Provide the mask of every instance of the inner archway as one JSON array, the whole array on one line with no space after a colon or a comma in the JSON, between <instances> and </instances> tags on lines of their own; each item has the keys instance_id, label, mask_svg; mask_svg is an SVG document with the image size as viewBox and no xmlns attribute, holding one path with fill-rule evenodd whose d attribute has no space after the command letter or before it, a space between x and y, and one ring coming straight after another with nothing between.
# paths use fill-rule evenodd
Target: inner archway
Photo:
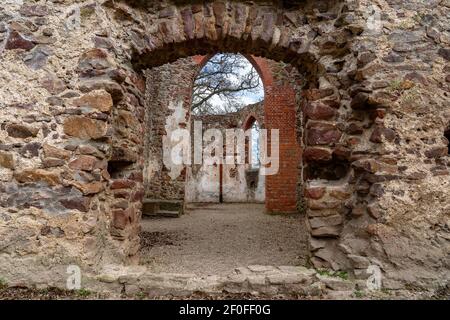
<instances>
[{"instance_id":1,"label":"inner archway","mask_svg":"<svg viewBox=\"0 0 450 320\"><path fill-rule=\"evenodd\" d=\"M191 138L192 144L191 150L196 151L196 143L203 143L203 163L193 162L187 169L187 178L185 199L186 203L197 203L201 202L218 203L264 203L265 193L265 177L259 174L259 170L253 170L247 148L252 137L250 128L243 128L250 114L257 114L262 120L264 116L264 91L262 81L258 73L248 59L241 55L226 53L220 53L210 57L204 58L200 65L201 69L194 82L193 94L191 108L191 131L201 129L202 141ZM221 145L213 151L221 155L212 165L205 158L212 155L206 153L209 144L215 143L214 139L221 141ZM212 133L213 141L206 140ZM200 132L193 132L194 137Z\"/></svg>"}]
</instances>

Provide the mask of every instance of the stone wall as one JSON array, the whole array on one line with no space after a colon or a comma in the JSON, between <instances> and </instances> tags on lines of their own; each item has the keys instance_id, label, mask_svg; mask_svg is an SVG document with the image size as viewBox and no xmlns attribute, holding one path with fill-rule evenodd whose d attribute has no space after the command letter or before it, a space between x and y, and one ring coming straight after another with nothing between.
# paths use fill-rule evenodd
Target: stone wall
<instances>
[{"instance_id":1,"label":"stone wall","mask_svg":"<svg viewBox=\"0 0 450 320\"><path fill-rule=\"evenodd\" d=\"M368 263L382 266L385 287L395 288L408 283L427 286L448 280L450 190L448 142L443 135L449 124L449 0L418 1L380 0L303 1L289 6L277 1L220 1L175 5L169 1L139 1L5 0L0 10L0 274L11 281L40 281L65 277L63 266L73 263L92 268L110 262L134 262L137 256L141 199L144 193L142 172L144 157L145 82L142 70L199 54L213 54L219 51L237 52L283 61L297 68L305 80L302 93L302 142L294 140L284 151L287 157L295 144L304 144L303 165L304 186L311 236L312 263L318 267L354 270L356 275L363 277ZM279 105L295 96L295 91L278 86L274 93ZM290 187L285 191L297 194L299 189ZM266 127L280 127L277 123L266 123ZM291 157L301 161L297 150Z\"/></svg>"},{"instance_id":2,"label":"stone wall","mask_svg":"<svg viewBox=\"0 0 450 320\"><path fill-rule=\"evenodd\" d=\"M186 176L186 166L174 164L170 158L171 148L178 142L171 142L171 134L178 129L190 130L190 108L193 82L199 70L199 66L195 58L185 58L169 64L147 70L146 75L147 82L146 121L145 175L146 198L170 200L184 200Z\"/></svg>"},{"instance_id":3,"label":"stone wall","mask_svg":"<svg viewBox=\"0 0 450 320\"><path fill-rule=\"evenodd\" d=\"M346 139L353 150L351 158L353 173L349 181L355 188L356 194L347 206L352 206L351 215L362 215L350 221L343 229L344 236L341 246L349 256L354 268L364 268L365 264L357 255L377 258L389 279L384 284L388 287L401 286L401 282L414 282L418 285L444 283L448 280L449 256L448 227L450 210L449 191L449 158L443 133L449 121L449 48L450 35L447 28L450 9L450 1L378 1L377 5L381 14L382 24L381 32L363 31L351 48L358 54L354 72L349 75L360 84L352 86L350 107L354 110L348 120L346 131L350 136ZM356 231L350 237L349 230L364 230L365 235L356 241ZM371 5L371 1L360 1L360 6ZM368 107L369 111L363 118L361 111ZM359 126L371 128L360 133Z\"/></svg>"}]
</instances>

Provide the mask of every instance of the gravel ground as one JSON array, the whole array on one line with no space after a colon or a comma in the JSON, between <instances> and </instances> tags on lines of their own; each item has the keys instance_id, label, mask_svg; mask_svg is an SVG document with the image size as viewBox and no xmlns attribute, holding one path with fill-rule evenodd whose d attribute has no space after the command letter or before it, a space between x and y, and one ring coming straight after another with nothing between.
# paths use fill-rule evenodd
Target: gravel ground
<instances>
[{"instance_id":1,"label":"gravel ground","mask_svg":"<svg viewBox=\"0 0 450 320\"><path fill-rule=\"evenodd\" d=\"M143 218L142 223L142 245L141 260L143 264L147 264L156 272L163 272L205 275L222 275L229 274L234 268L257 264L278 266L283 265L304 265L306 261L306 233L304 215L269 215L264 213L264 205L258 204L198 204L187 209L187 213L180 218Z\"/></svg>"}]
</instances>

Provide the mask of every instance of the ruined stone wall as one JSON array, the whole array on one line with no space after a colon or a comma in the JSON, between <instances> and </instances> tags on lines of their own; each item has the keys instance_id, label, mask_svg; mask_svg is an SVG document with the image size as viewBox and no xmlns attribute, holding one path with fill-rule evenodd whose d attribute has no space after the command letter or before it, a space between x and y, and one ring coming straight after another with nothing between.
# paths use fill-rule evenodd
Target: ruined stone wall
<instances>
[{"instance_id":1,"label":"ruined stone wall","mask_svg":"<svg viewBox=\"0 0 450 320\"><path fill-rule=\"evenodd\" d=\"M0 274L9 281L54 284L59 281L63 286L67 265L74 264L86 269L96 269L106 263L126 263L136 260L139 247L139 224L142 193L142 168L137 155L141 154L142 146L143 95L145 84L141 76L133 71L127 63L126 47L119 41L114 41L115 32L119 31L101 3L92 1L8 1L0 5L0 232L1 236L0 255Z\"/></svg>"},{"instance_id":2,"label":"ruined stone wall","mask_svg":"<svg viewBox=\"0 0 450 320\"><path fill-rule=\"evenodd\" d=\"M0 273L9 280L53 283L65 278L65 267L71 263L93 268L109 262L131 262L137 257L140 205L143 194L144 99L145 83L141 70L198 54L211 54L219 51L238 52L291 63L302 73L306 82L303 92L304 191L310 230L311 263L315 266L350 270L362 278L369 263L381 266L386 287L395 288L408 283L427 286L448 280L450 182L448 168L449 159L444 132L449 126L449 0L418 1L379 0L303 1L287 7L278 1L218 1L176 5L168 1L140 1L4 0L0 9ZM278 103L283 103L287 91L280 91Z\"/></svg>"},{"instance_id":3,"label":"ruined stone wall","mask_svg":"<svg viewBox=\"0 0 450 320\"><path fill-rule=\"evenodd\" d=\"M359 6L375 4L379 7L381 25L379 29L364 31L352 45L352 50L358 54L358 58L349 76L360 82L350 92L353 98L350 106L354 111L348 116L346 131L350 136L346 139L353 149L352 162L354 173L350 180L355 186L358 197L351 214L357 217L343 229L344 237L341 247L352 254L376 257L391 280L386 280L384 285L397 288L402 282L415 281L418 285L428 283L444 283L448 281L449 249L450 188L448 142L442 136L450 119L449 72L450 35L448 31L450 6L450 1L390 1L360 1ZM364 241L348 234L350 230L365 230ZM364 267L368 260L350 256L354 266ZM362 109L372 107L368 115L362 116ZM370 125L370 131L363 130Z\"/></svg>"},{"instance_id":4,"label":"ruined stone wall","mask_svg":"<svg viewBox=\"0 0 450 320\"><path fill-rule=\"evenodd\" d=\"M144 164L146 197L151 199L184 200L185 194L186 166L174 164L171 158L171 148L180 142L172 140L172 134L179 129L190 130L190 111L193 82L199 70L199 66L195 59L191 58L180 59L172 63L146 70L147 87L146 98L146 132L145 157ZM184 146L189 149L189 144Z\"/></svg>"}]
</instances>

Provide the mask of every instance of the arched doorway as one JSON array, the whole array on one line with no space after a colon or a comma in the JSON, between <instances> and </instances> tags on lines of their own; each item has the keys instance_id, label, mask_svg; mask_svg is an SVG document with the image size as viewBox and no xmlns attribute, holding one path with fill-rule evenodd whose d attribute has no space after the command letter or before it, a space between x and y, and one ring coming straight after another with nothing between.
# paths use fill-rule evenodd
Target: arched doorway
<instances>
[{"instance_id":1,"label":"arched doorway","mask_svg":"<svg viewBox=\"0 0 450 320\"><path fill-rule=\"evenodd\" d=\"M288 95L279 100L274 95L274 87L279 88L272 83L272 68L283 66L276 62L250 56L258 70L258 74L264 75L263 83L270 86L264 88L264 101L243 106L228 112L218 112L214 107L212 114L194 114L191 109L191 98L192 86L186 79L194 81L198 73L193 71L193 65L198 67L194 70L207 66L206 60L212 56L193 56L150 69L146 72L148 96L147 119L151 119L152 132L158 132L164 128L165 136L157 135L153 138L159 139L182 130L189 139L185 140L178 139L185 134L177 134L172 146L176 148L182 140L190 146L191 160L195 160L195 143L198 134L201 146L200 155L213 151L215 156L242 155L243 163L231 162L206 163L204 158L200 164L190 163L182 165L164 162L164 158L156 153L155 146L164 150L164 144L154 140L148 146L152 147L147 164L154 164L159 158L161 170L151 170L155 175L145 178L164 198L162 203L184 201L184 213L179 219L165 220L142 220L143 238L151 238L151 234L156 234L164 238L163 232L183 241L170 240L177 246L156 246L143 251L142 257L152 261L157 259L163 249L167 254L161 263L152 263L152 267L175 271L175 267L188 271L194 266L198 271L210 268L210 272L229 271L240 265L257 264L265 265L276 264L294 265L307 263L307 233L305 225L305 215L285 215L296 212L298 173L298 163L293 156L285 159L288 149L277 149L279 141L285 145L294 142L291 153L300 152L295 126L298 109L295 95ZM260 131L266 129L267 112L277 112L275 118L286 116L283 129L276 128L278 135L267 148L278 163L274 174L265 176L260 165L254 147L258 147ZM230 136L227 130L243 132L242 154L236 144L229 151L226 144ZM281 215L268 215L266 197L267 190L281 199L272 198L270 203L279 206ZM220 133L220 138L217 149L207 149L208 144L216 143L217 139L207 135L208 130ZM183 261L175 264L175 250L187 256ZM288 189L293 186L289 192L276 192L276 181ZM284 207L291 194L293 207L289 212ZM282 176L267 186L265 182L272 176L277 176L282 172ZM174 179L169 175L173 172L180 174ZM269 163L267 168L275 168L275 164ZM231 135L233 139L240 140L237 136ZM273 137L269 130L266 136ZM166 172L166 177L157 175ZM220 269L217 263L220 259Z\"/></svg>"},{"instance_id":2,"label":"arched doorway","mask_svg":"<svg viewBox=\"0 0 450 320\"><path fill-rule=\"evenodd\" d=\"M111 73L115 80L106 83L115 103L111 116L111 121L114 133L110 142L112 156L107 159L113 169L115 164L127 164L114 171L114 175L108 183L106 203L115 203L110 197L112 188L126 188L134 196L127 199L127 209L115 210L111 216L112 236L120 242L115 242L119 247L123 245L125 257L133 256L137 249L136 245L140 206L144 192L139 174L143 165L142 141L145 131L163 135L167 128L150 127L146 124L158 118L164 102L159 93L168 93L168 88L155 86L146 91L140 72L148 68L164 68L165 64L196 55L204 55L227 51L250 55L263 79L266 91L265 110L275 116L265 123L267 128L280 128L280 136L292 137L280 145L280 168L284 173L269 177L277 187L266 190L266 203L268 211L283 212L307 211L311 229L311 250L314 266L346 267L348 253L338 249L345 213L361 204L365 206L376 199L363 199L353 191L355 179L349 181L351 148L344 134L345 129L340 112L347 113L355 109L367 119L364 107L370 102L370 108L376 107L377 101L369 101L365 92L358 86L349 92L349 87L356 81L349 72L341 80L337 74L346 66L356 61L349 45L357 29L347 30L345 24L335 24L320 17L305 24L306 31L297 34L295 25L309 14L315 16L316 12L313 4L289 6L281 3L265 6L259 4L223 1L198 5L181 5L167 9L155 8L155 12L161 12L161 17L154 17L152 24L129 30L126 40L131 52L117 55L117 61L127 72L126 82L120 73ZM191 77L173 78L179 89L172 91L174 98L169 109L180 110L190 101L191 83L195 73ZM330 180L326 174L324 178L314 170L310 170L311 174L303 175L304 170L317 164L320 173L334 170L334 158L344 162L342 174ZM341 40L334 42L323 36L317 36L310 27L324 23ZM322 9L340 16L350 9L338 2L325 4ZM263 58L257 56L265 57L286 64L276 72L271 72ZM117 23L129 25L122 7L113 4L111 11L121 17ZM294 70L303 76L293 85L284 79L283 74ZM147 98L157 107L151 109L156 113L144 117L142 105ZM84 65L104 52L88 52L80 59ZM166 74L152 75L146 72L147 80L154 84L160 83ZM304 145L309 157L302 162L299 145ZM172 182L164 185L165 192L178 190ZM132 133L124 132L121 123L128 122L126 129L132 128ZM184 185L184 180L180 177L175 184ZM291 162L296 164L295 168L288 167ZM364 170L365 164L356 163ZM302 204L303 193L307 200ZM178 124L187 124L185 119ZM354 194L356 199L348 200ZM191 63L191 71L195 69Z\"/></svg>"},{"instance_id":3,"label":"arched doorway","mask_svg":"<svg viewBox=\"0 0 450 320\"><path fill-rule=\"evenodd\" d=\"M245 128L244 124L250 114L258 114L260 118L264 119L264 93L262 81L254 67L244 56L227 53L200 59L200 71L195 80L191 108L191 127L195 130L201 130L204 138L207 131L217 130L223 145L217 152L223 154L220 160L212 165L205 163L204 158L202 164L193 163L187 167L187 175L185 201L188 203L209 202L231 203L236 202L255 202L264 203L265 185L263 175L258 180L258 173L255 177L251 170L252 165L249 159L247 147L251 136L251 131L245 132L251 128ZM202 140L203 147L215 141ZM192 138L192 150L196 150L194 143L199 143ZM193 132L194 137L199 132ZM203 157L209 156L204 152Z\"/></svg>"},{"instance_id":4,"label":"arched doorway","mask_svg":"<svg viewBox=\"0 0 450 320\"><path fill-rule=\"evenodd\" d=\"M204 167L194 166L192 172L188 167L176 166L177 177L159 177L165 169L172 170L167 166L163 166L161 140L156 134L152 137L157 140L148 141L154 160L146 163L159 162L161 170L152 170L153 174L143 176L153 185L147 190L158 190L147 193L146 197L157 201L158 199L180 201L184 200L183 191L187 190L187 200L192 202L211 202L223 200L227 202L240 202L249 200L264 202L267 213L293 213L298 212L299 205L303 200L301 165L301 153L300 128L298 124L301 120L298 82L300 81L300 74L290 75L282 82L275 82L271 68L275 68L276 62L250 56L246 56L260 76L264 87L264 101L259 104L248 105L238 112L226 116L215 115L192 116L199 122L210 122L209 126L215 126L219 123L227 123L221 126L223 130L231 128L248 130L249 115L256 114L266 131L267 148L265 149L267 162L257 176L260 183L247 183L246 175L251 180L257 181L244 167L224 166L220 164L205 171ZM147 125L155 126L159 120L159 127L167 131L185 130L190 131L192 137L196 137L193 131L206 130L208 125L196 129L190 119L191 80L193 84L198 73L192 71L192 63L197 63L200 69L206 66L211 56L194 56L186 71L189 75L183 74L183 79L170 85L172 94L165 88L159 87L165 78L155 75L155 67L146 74L151 80L149 110L153 113L147 117L152 121ZM174 116L169 121L160 113L161 103L168 103L171 99L178 102L173 102L181 119ZM185 174L188 170L190 175L195 172L197 183L187 184L187 189L182 185L187 182ZM161 66L161 74L167 74L166 66ZM161 184L166 184L166 191L161 193ZM172 111L166 111L167 117ZM191 152L198 151L193 147ZM254 186L249 190L248 185ZM195 160L195 153L191 160ZM226 175L222 174L226 168ZM179 70L184 71L181 65ZM224 185L226 190L224 198Z\"/></svg>"}]
</instances>

